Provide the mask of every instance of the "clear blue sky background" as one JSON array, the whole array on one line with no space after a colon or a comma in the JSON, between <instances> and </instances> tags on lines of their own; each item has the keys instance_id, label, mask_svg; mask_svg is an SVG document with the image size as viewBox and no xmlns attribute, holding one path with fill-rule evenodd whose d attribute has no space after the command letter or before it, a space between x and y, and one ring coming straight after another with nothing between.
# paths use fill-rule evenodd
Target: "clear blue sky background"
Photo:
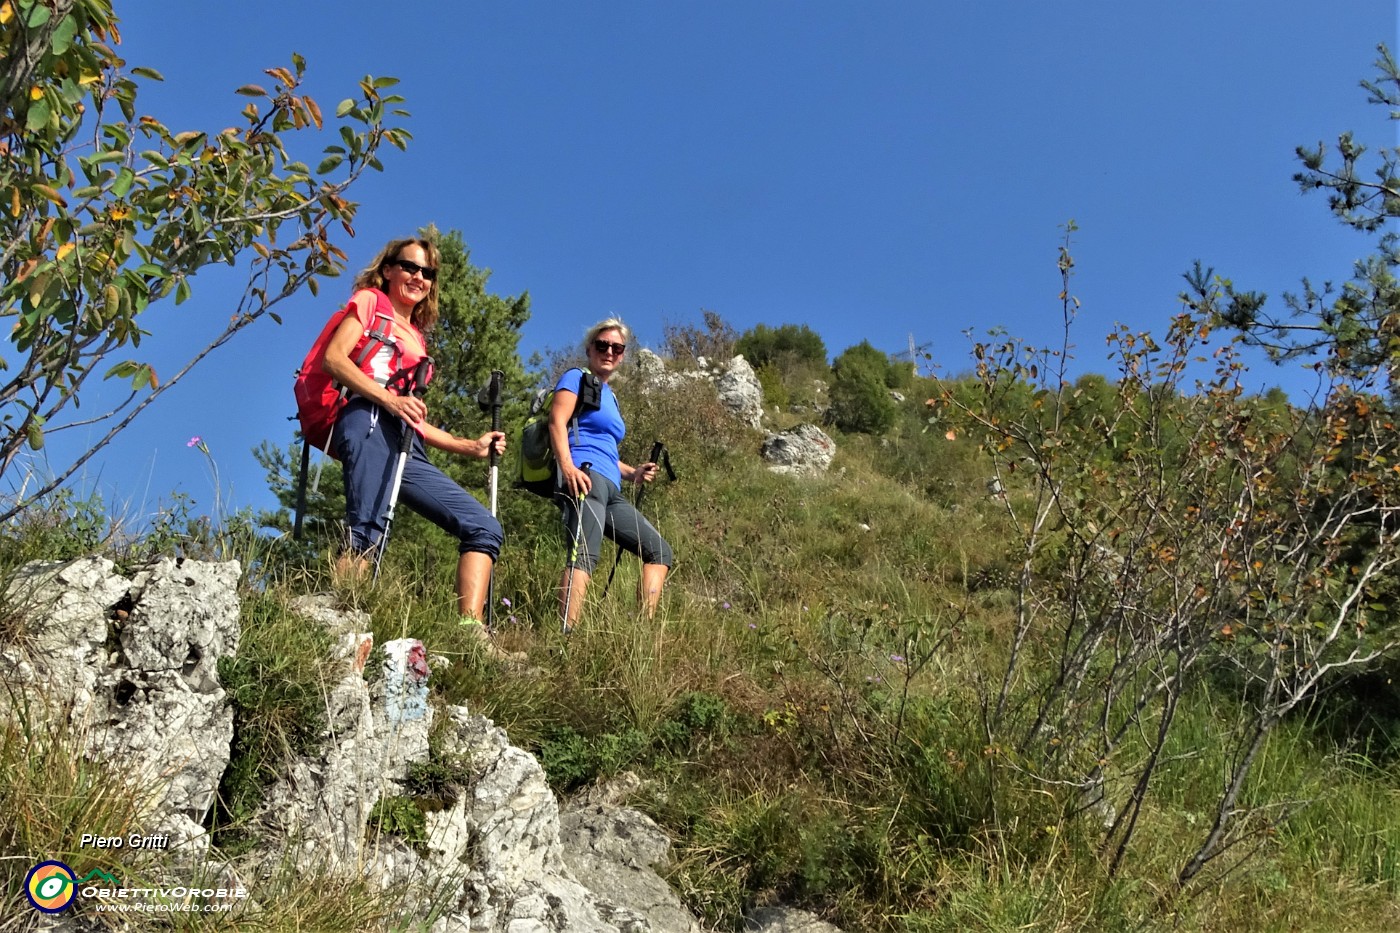
<instances>
[{"instance_id":1,"label":"clear blue sky background","mask_svg":"<svg viewBox=\"0 0 1400 933\"><path fill-rule=\"evenodd\" d=\"M1058 340L1056 251L1065 220L1076 220L1074 293L1084 302L1075 337L1080 370L1105 371L1103 337L1117 322L1159 331L1176 308L1182 273L1198 257L1245 288L1294 291L1301 277L1343 280L1371 242L1333 222L1321 198L1297 193L1294 149L1351 130L1370 145L1395 146L1395 128L1359 89L1381 41L1396 46L1395 0L1107 2L789 2L417 4L117 0L127 61L160 69L167 82L144 89L138 106L177 129L221 129L247 101L231 92L299 51L309 62L308 90L329 112L366 73L399 76L415 140L353 193L362 206L348 250L356 270L387 240L429 223L460 231L499 294L531 293L533 316L523 331L522 352L572 343L599 316L620 312L645 344L659 344L665 322L695 322L711 308L741 331L756 324L807 323L834 354L863 339L888 352L905 350L911 332L946 373L965 369L969 344L962 331L1000 325L1034 343ZM224 506L273 504L249 451L262 439L290 442L293 370L350 283L343 278L280 307L286 323L259 322L159 401L79 481L134 518L179 488L209 509L214 500L207 465L185 442L200 434L219 463ZM145 318L156 337L143 346L162 373L222 324L235 300L227 277L198 277L192 301ZM1260 369L1256 384L1301 388L1300 374ZM50 443L56 465L71 440Z\"/></svg>"}]
</instances>

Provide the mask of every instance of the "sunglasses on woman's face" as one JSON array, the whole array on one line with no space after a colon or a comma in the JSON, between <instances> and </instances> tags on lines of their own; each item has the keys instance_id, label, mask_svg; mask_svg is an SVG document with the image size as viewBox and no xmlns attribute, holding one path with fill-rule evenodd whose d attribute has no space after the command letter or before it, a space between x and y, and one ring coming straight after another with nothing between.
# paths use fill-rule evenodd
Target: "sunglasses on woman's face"
<instances>
[{"instance_id":1,"label":"sunglasses on woman's face","mask_svg":"<svg viewBox=\"0 0 1400 933\"><path fill-rule=\"evenodd\" d=\"M396 259L391 261L390 265L395 265L411 276L415 274L419 274L427 281L431 282L435 280L437 276L437 270L434 268L426 267L405 259Z\"/></svg>"},{"instance_id":2,"label":"sunglasses on woman's face","mask_svg":"<svg viewBox=\"0 0 1400 933\"><path fill-rule=\"evenodd\" d=\"M610 352L620 356L626 351L626 344L620 343L616 343L600 339L593 340L593 347L597 353L604 354Z\"/></svg>"}]
</instances>

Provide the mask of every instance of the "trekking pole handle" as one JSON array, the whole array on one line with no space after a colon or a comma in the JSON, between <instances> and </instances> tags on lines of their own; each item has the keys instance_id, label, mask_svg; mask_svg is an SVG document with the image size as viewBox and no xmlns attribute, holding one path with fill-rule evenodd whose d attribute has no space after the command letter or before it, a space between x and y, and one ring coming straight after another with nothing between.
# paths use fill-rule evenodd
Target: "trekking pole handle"
<instances>
[{"instance_id":1,"label":"trekking pole handle","mask_svg":"<svg viewBox=\"0 0 1400 933\"><path fill-rule=\"evenodd\" d=\"M502 391L504 379L504 373L499 370L492 370L490 375L487 387L491 418L491 432L500 431L502 402ZM493 440L490 451L490 466L495 467L500 457Z\"/></svg>"},{"instance_id":2,"label":"trekking pole handle","mask_svg":"<svg viewBox=\"0 0 1400 933\"><path fill-rule=\"evenodd\" d=\"M647 462L656 464L658 471L663 468L665 469L668 479L674 482L677 477L671 465L669 454L665 444L661 440L656 440L651 449Z\"/></svg>"},{"instance_id":3,"label":"trekking pole handle","mask_svg":"<svg viewBox=\"0 0 1400 933\"><path fill-rule=\"evenodd\" d=\"M643 463L637 467L631 479L637 489L638 500L644 483L644 474L643 467L647 464L655 464L659 472L660 467L659 462L664 446L661 441L655 441L647 458Z\"/></svg>"},{"instance_id":4,"label":"trekking pole handle","mask_svg":"<svg viewBox=\"0 0 1400 933\"><path fill-rule=\"evenodd\" d=\"M410 394L421 399L425 394L428 381L432 373L433 361L431 357L425 355L418 362L413 370L410 389Z\"/></svg>"},{"instance_id":5,"label":"trekking pole handle","mask_svg":"<svg viewBox=\"0 0 1400 933\"><path fill-rule=\"evenodd\" d=\"M409 383L406 387L410 395L421 399L426 392L426 384L432 371L433 361L431 357L425 355L417 364L412 372ZM416 431L406 419L402 419L403 427L401 433L400 454L406 454L410 451Z\"/></svg>"}]
</instances>

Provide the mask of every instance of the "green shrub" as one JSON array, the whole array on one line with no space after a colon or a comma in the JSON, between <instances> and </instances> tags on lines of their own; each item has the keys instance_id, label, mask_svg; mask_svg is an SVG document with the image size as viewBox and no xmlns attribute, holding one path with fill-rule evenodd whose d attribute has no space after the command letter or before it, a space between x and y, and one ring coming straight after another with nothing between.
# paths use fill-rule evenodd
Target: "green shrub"
<instances>
[{"instance_id":1,"label":"green shrub","mask_svg":"<svg viewBox=\"0 0 1400 933\"><path fill-rule=\"evenodd\" d=\"M367 820L366 831L373 837L380 834L399 837L411 845L422 846L427 842L426 814L416 800L406 796L382 797L374 803Z\"/></svg>"},{"instance_id":2,"label":"green shrub","mask_svg":"<svg viewBox=\"0 0 1400 933\"><path fill-rule=\"evenodd\" d=\"M886 377L886 386L892 389L907 390L914 385L916 377L916 364L912 361L892 361L889 364Z\"/></svg>"},{"instance_id":3,"label":"green shrub","mask_svg":"<svg viewBox=\"0 0 1400 933\"><path fill-rule=\"evenodd\" d=\"M775 364L770 362L757 367L755 374L759 381L762 390L764 403L770 406L775 406L781 409L787 408L790 400L790 394L786 385L782 369Z\"/></svg>"},{"instance_id":4,"label":"green shrub","mask_svg":"<svg viewBox=\"0 0 1400 933\"><path fill-rule=\"evenodd\" d=\"M869 369L859 366L840 369L831 390L830 415L834 424L843 431L851 433L882 434L894 425L897 412L896 404L891 398L882 378Z\"/></svg>"},{"instance_id":5,"label":"green shrub","mask_svg":"<svg viewBox=\"0 0 1400 933\"><path fill-rule=\"evenodd\" d=\"M61 488L7 522L0 540L0 556L8 566L18 566L33 560L67 560L95 553L101 550L110 538L110 524L105 503L97 492L81 498L73 489Z\"/></svg>"},{"instance_id":6,"label":"green shrub","mask_svg":"<svg viewBox=\"0 0 1400 933\"><path fill-rule=\"evenodd\" d=\"M758 324L738 338L734 346L735 351L743 356L756 370L771 364L787 370L800 362L816 363L826 367L827 353L821 337L805 325L783 324L774 329L762 324Z\"/></svg>"},{"instance_id":7,"label":"green shrub","mask_svg":"<svg viewBox=\"0 0 1400 933\"><path fill-rule=\"evenodd\" d=\"M864 370L875 376L882 385L887 385L890 377L891 363L889 356L875 348L866 340L847 348L833 362L832 369L838 377L844 372L849 373L856 370Z\"/></svg>"},{"instance_id":8,"label":"green shrub","mask_svg":"<svg viewBox=\"0 0 1400 933\"><path fill-rule=\"evenodd\" d=\"M465 762L444 758L438 749L432 747L428 761L412 762L408 767L404 782L404 787L408 795L414 797L425 810L435 811L449 808L455 804L462 789L471 783L472 775Z\"/></svg>"},{"instance_id":9,"label":"green shrub","mask_svg":"<svg viewBox=\"0 0 1400 933\"><path fill-rule=\"evenodd\" d=\"M537 751L537 755L550 783L557 791L568 792L598 779L616 774L641 759L651 746L651 737L637 729L628 729L586 737L570 726L559 726L551 731Z\"/></svg>"}]
</instances>

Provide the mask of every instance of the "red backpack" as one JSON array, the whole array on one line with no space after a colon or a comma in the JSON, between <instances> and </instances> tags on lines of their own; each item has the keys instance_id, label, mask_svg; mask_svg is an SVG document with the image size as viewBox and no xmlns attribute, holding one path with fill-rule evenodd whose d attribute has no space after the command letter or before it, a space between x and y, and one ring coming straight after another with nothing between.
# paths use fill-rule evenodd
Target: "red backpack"
<instances>
[{"instance_id":1,"label":"red backpack","mask_svg":"<svg viewBox=\"0 0 1400 933\"><path fill-rule=\"evenodd\" d=\"M323 368L326 346L346 316L356 314L353 298L345 307L333 314L310 349L296 375L294 390L303 441L299 476L296 482L296 502L293 533L300 540L306 508L307 479L311 448L315 447L333 458L330 442L335 420L346 400L349 390L337 384ZM350 356L357 366L368 373L367 364L381 346L389 346L393 354L393 368L397 369L402 352L393 337L394 311L388 296L378 289L372 289L376 301L372 327L363 335ZM319 465L314 489L319 485Z\"/></svg>"},{"instance_id":2,"label":"red backpack","mask_svg":"<svg viewBox=\"0 0 1400 933\"><path fill-rule=\"evenodd\" d=\"M297 373L294 389L301 432L308 447L314 447L331 456L330 439L335 420L345 402L348 390L336 383L323 367L326 346L346 316L356 313L353 298L344 308L333 314L310 349ZM401 352L393 337L394 312L388 296L373 288L376 302L372 327L361 339L350 356L358 367L365 371L367 362L382 346L389 345L395 357L392 368L396 369Z\"/></svg>"}]
</instances>

